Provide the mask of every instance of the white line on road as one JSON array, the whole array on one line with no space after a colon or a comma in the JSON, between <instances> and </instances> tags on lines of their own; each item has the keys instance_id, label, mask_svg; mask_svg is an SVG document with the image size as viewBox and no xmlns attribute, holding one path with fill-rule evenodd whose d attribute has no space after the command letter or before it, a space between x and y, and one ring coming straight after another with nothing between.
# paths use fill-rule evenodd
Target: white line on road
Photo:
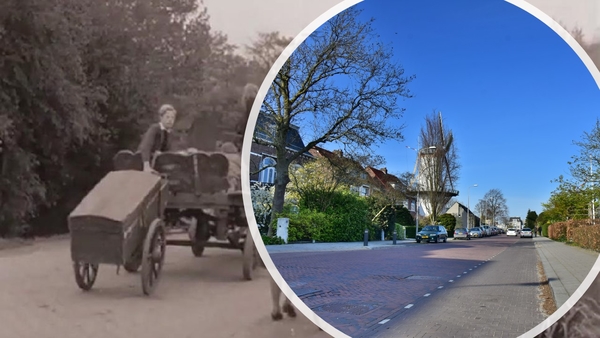
<instances>
[{"instance_id":1,"label":"white line on road","mask_svg":"<svg viewBox=\"0 0 600 338\"><path fill-rule=\"evenodd\" d=\"M454 282L452 281L454 280L449 280L450 283Z\"/></svg>"},{"instance_id":2,"label":"white line on road","mask_svg":"<svg viewBox=\"0 0 600 338\"><path fill-rule=\"evenodd\" d=\"M391 320L389 319L385 319L381 321L377 324L384 324L388 322L389 321Z\"/></svg>"},{"instance_id":3,"label":"white line on road","mask_svg":"<svg viewBox=\"0 0 600 338\"><path fill-rule=\"evenodd\" d=\"M438 289L442 289L444 287L442 286L438 286Z\"/></svg>"},{"instance_id":4,"label":"white line on road","mask_svg":"<svg viewBox=\"0 0 600 338\"><path fill-rule=\"evenodd\" d=\"M410 304L404 307L407 309L408 309L412 307L413 305L414 304Z\"/></svg>"},{"instance_id":5,"label":"white line on road","mask_svg":"<svg viewBox=\"0 0 600 338\"><path fill-rule=\"evenodd\" d=\"M460 275L455 276L458 278L459 278L462 276Z\"/></svg>"},{"instance_id":6,"label":"white line on road","mask_svg":"<svg viewBox=\"0 0 600 338\"><path fill-rule=\"evenodd\" d=\"M423 296L426 297L430 296L430 294L428 293Z\"/></svg>"},{"instance_id":7,"label":"white line on road","mask_svg":"<svg viewBox=\"0 0 600 338\"><path fill-rule=\"evenodd\" d=\"M466 270L464 273L463 271L463 274L467 274Z\"/></svg>"}]
</instances>

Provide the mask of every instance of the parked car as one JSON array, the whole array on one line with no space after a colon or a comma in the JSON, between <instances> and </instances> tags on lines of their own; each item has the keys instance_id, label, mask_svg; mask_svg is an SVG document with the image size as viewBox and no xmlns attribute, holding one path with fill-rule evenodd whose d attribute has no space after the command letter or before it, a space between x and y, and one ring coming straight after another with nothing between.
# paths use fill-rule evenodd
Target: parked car
<instances>
[{"instance_id":1,"label":"parked car","mask_svg":"<svg viewBox=\"0 0 600 338\"><path fill-rule=\"evenodd\" d=\"M492 236L492 234L490 226L486 225L484 225L480 227L481 230L485 232L485 236Z\"/></svg>"},{"instance_id":2,"label":"parked car","mask_svg":"<svg viewBox=\"0 0 600 338\"><path fill-rule=\"evenodd\" d=\"M518 229L513 228L509 228L508 230L507 228L506 236L516 236L518 235L517 230Z\"/></svg>"},{"instance_id":3,"label":"parked car","mask_svg":"<svg viewBox=\"0 0 600 338\"><path fill-rule=\"evenodd\" d=\"M470 237L478 238L482 238L484 235L483 236L483 231L478 227L477 227L469 229L469 233Z\"/></svg>"},{"instance_id":4,"label":"parked car","mask_svg":"<svg viewBox=\"0 0 600 338\"><path fill-rule=\"evenodd\" d=\"M416 242L419 243L422 241L439 243L441 241L445 243L447 240L448 235L445 227L441 225L427 225L420 231L416 235Z\"/></svg>"},{"instance_id":5,"label":"parked car","mask_svg":"<svg viewBox=\"0 0 600 338\"><path fill-rule=\"evenodd\" d=\"M529 238L533 238L533 233L531 229L529 228L524 228L521 230L520 237L521 238L527 237Z\"/></svg>"},{"instance_id":6,"label":"parked car","mask_svg":"<svg viewBox=\"0 0 600 338\"><path fill-rule=\"evenodd\" d=\"M469 240L471 239L471 237L468 230L465 228L456 228L454 231L454 240L462 238Z\"/></svg>"}]
</instances>

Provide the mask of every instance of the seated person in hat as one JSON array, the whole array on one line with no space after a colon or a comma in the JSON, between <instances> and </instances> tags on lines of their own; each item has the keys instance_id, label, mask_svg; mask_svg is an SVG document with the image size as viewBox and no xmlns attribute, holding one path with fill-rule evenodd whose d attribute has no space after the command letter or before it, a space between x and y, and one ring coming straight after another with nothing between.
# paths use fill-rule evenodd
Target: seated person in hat
<instances>
[{"instance_id":1,"label":"seated person in hat","mask_svg":"<svg viewBox=\"0 0 600 338\"><path fill-rule=\"evenodd\" d=\"M177 113L173 106L168 104L160 106L159 113L159 122L151 125L144 135L137 150L141 153L145 171L152 171L151 164L153 158L156 152L164 152L170 150L170 134L176 118Z\"/></svg>"}]
</instances>

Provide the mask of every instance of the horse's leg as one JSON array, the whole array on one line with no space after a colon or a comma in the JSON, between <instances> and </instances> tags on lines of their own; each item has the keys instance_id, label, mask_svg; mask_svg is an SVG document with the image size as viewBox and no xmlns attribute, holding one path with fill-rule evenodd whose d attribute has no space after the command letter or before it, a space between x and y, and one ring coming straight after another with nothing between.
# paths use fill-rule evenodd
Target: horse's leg
<instances>
[{"instance_id":1,"label":"horse's leg","mask_svg":"<svg viewBox=\"0 0 600 338\"><path fill-rule=\"evenodd\" d=\"M282 307L283 312L287 313L289 317L296 317L296 313L292 303L291 302L286 296L284 301L283 308Z\"/></svg>"},{"instance_id":2,"label":"horse's leg","mask_svg":"<svg viewBox=\"0 0 600 338\"><path fill-rule=\"evenodd\" d=\"M270 284L272 303L272 311L271 315L273 320L278 321L276 320L281 320L283 317L280 306L279 302L280 300L281 291L275 281L271 278L270 280Z\"/></svg>"}]
</instances>

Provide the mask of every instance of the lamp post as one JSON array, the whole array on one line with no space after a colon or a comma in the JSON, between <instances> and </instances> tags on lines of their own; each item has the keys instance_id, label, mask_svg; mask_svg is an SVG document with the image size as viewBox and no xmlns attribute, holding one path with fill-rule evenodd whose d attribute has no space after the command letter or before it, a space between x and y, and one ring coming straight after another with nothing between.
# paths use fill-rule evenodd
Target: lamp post
<instances>
[{"instance_id":1,"label":"lamp post","mask_svg":"<svg viewBox=\"0 0 600 338\"><path fill-rule=\"evenodd\" d=\"M469 224L470 218L470 188L473 187L477 187L478 185L479 184L475 184L471 186L469 186L468 191L468 195L467 218L467 230L469 230L470 222Z\"/></svg>"},{"instance_id":2,"label":"lamp post","mask_svg":"<svg viewBox=\"0 0 600 338\"><path fill-rule=\"evenodd\" d=\"M416 233L418 233L419 229L419 218L420 214L419 209L419 200L420 186L419 171L420 165L419 161L420 157L420 150L418 150L409 146L405 146L409 149L411 149L417 152L417 170L416 174L417 184L417 193L415 219L416 217ZM431 146L426 149L436 149L437 147L435 146Z\"/></svg>"}]
</instances>

